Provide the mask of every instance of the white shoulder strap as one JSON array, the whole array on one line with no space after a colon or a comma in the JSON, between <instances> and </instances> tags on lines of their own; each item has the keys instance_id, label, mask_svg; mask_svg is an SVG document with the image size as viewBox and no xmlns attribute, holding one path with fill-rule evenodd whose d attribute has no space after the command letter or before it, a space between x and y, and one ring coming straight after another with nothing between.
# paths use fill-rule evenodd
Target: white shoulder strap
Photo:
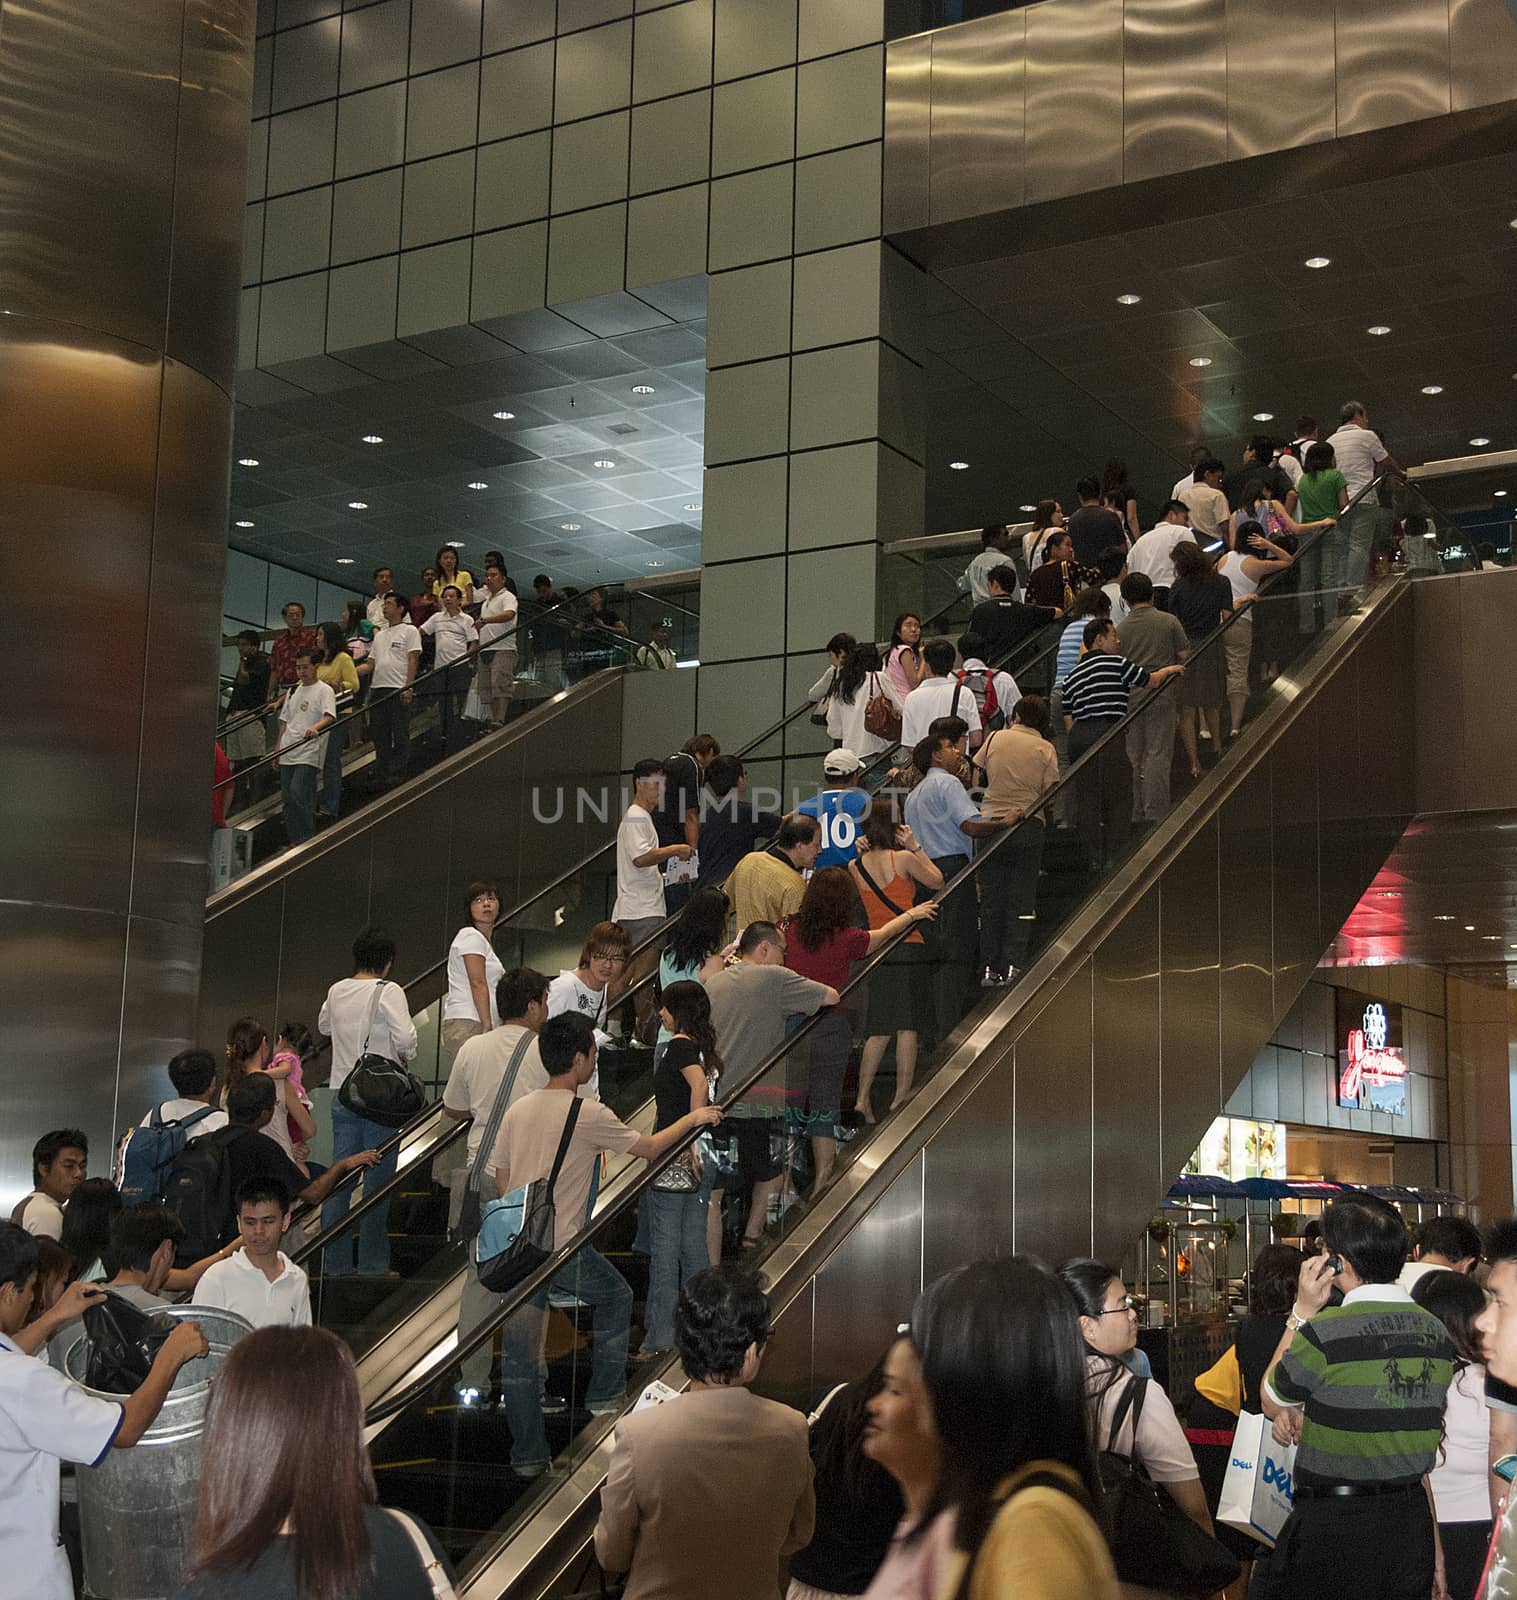
<instances>
[{"instance_id":1,"label":"white shoulder strap","mask_svg":"<svg viewBox=\"0 0 1517 1600\"><path fill-rule=\"evenodd\" d=\"M397 1509L389 1508L387 1513L400 1523L411 1541L428 1580L435 1600L457 1600L456 1591L442 1563L434 1553L424 1534L408 1514Z\"/></svg>"}]
</instances>

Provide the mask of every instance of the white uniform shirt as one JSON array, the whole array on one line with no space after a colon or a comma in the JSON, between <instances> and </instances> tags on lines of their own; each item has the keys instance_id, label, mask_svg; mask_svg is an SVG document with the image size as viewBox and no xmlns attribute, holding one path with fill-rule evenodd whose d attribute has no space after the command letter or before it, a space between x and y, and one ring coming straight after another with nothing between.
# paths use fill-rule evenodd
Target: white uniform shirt
<instances>
[{"instance_id":1,"label":"white uniform shirt","mask_svg":"<svg viewBox=\"0 0 1517 1600\"><path fill-rule=\"evenodd\" d=\"M72 1600L73 1588L68 1561L59 1540L60 1460L96 1466L109 1451L125 1416L121 1405L92 1396L41 1360L24 1353L0 1333L0 1572L5 1573L4 1593L31 1600Z\"/></svg>"},{"instance_id":2,"label":"white uniform shirt","mask_svg":"<svg viewBox=\"0 0 1517 1600\"><path fill-rule=\"evenodd\" d=\"M960 686L954 679L932 677L925 680L906 696L902 712L902 745L908 752L926 736L931 722L942 717L956 715L965 721L971 735L981 730L981 720L973 692L967 685ZM957 710L954 709L955 689L957 693Z\"/></svg>"},{"instance_id":3,"label":"white uniform shirt","mask_svg":"<svg viewBox=\"0 0 1517 1600\"><path fill-rule=\"evenodd\" d=\"M513 636L513 644L518 601L515 593L504 587L493 596L486 591L481 607L479 633L481 648L485 648L508 636Z\"/></svg>"},{"instance_id":4,"label":"white uniform shirt","mask_svg":"<svg viewBox=\"0 0 1517 1600\"><path fill-rule=\"evenodd\" d=\"M370 657L374 664L370 682L373 690L402 688L407 684L408 658L413 651L419 655L421 648L420 633L416 627L406 621L394 626L382 628L375 636L371 644Z\"/></svg>"},{"instance_id":5,"label":"white uniform shirt","mask_svg":"<svg viewBox=\"0 0 1517 1600\"><path fill-rule=\"evenodd\" d=\"M253 1328L310 1326L312 1322L307 1274L280 1251L278 1259L282 1271L273 1281L244 1251L240 1251L211 1267L201 1277L191 1297L194 1305L212 1307L243 1317Z\"/></svg>"},{"instance_id":6,"label":"white uniform shirt","mask_svg":"<svg viewBox=\"0 0 1517 1600\"><path fill-rule=\"evenodd\" d=\"M616 844L617 892L612 912L612 919L621 922L665 917L664 885L659 866L636 867L633 863L637 858L659 848L658 836L650 812L634 802L629 807L618 829Z\"/></svg>"},{"instance_id":7,"label":"white uniform shirt","mask_svg":"<svg viewBox=\"0 0 1517 1600\"><path fill-rule=\"evenodd\" d=\"M455 617L439 610L422 625L421 631L435 638L435 665L440 667L454 664L466 658L470 645L477 640L478 632L474 620L464 612Z\"/></svg>"},{"instance_id":8,"label":"white uniform shirt","mask_svg":"<svg viewBox=\"0 0 1517 1600\"><path fill-rule=\"evenodd\" d=\"M373 1031L369 1036L370 1050L403 1062L413 1059L419 1046L416 1031L407 1007L404 990L398 983L367 977L353 977L336 982L329 990L318 1017L318 1031L331 1037L330 1086L334 1095L363 1052L371 1011L374 1007L376 983L385 983L374 1016Z\"/></svg>"},{"instance_id":9,"label":"white uniform shirt","mask_svg":"<svg viewBox=\"0 0 1517 1600\"><path fill-rule=\"evenodd\" d=\"M289 691L280 712L280 730L279 747L281 764L289 766L322 766L328 738L325 733L314 739L305 740L306 731L324 717L336 717L336 699L331 685L318 682L310 685L297 685Z\"/></svg>"}]
</instances>

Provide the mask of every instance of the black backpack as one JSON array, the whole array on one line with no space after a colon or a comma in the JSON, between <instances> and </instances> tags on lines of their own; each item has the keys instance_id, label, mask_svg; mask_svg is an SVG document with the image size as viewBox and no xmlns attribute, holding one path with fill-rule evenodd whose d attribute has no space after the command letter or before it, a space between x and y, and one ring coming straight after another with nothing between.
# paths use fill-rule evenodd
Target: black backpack
<instances>
[{"instance_id":1,"label":"black backpack","mask_svg":"<svg viewBox=\"0 0 1517 1600\"><path fill-rule=\"evenodd\" d=\"M232 1124L184 1145L163 1188L163 1202L176 1214L186 1230L175 1260L179 1266L187 1266L218 1250L229 1235L234 1221L232 1175L229 1154L231 1145L246 1136L260 1137L257 1129Z\"/></svg>"}]
</instances>

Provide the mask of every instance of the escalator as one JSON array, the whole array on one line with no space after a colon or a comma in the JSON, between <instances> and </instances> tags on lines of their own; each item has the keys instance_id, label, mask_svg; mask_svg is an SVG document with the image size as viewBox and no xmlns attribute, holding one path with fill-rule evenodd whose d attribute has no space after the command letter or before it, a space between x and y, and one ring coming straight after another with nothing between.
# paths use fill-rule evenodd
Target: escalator
<instances>
[{"instance_id":1,"label":"escalator","mask_svg":"<svg viewBox=\"0 0 1517 1600\"><path fill-rule=\"evenodd\" d=\"M1437 550L1458 535L1413 489L1377 481L1316 547L1317 558L1403 535L1396 566L1374 587L1265 586L1250 615L1257 634L1270 630L1279 672L1254 686L1248 723L1195 784L1176 783L1167 817L1131 837L1047 835L1029 965L1013 987L980 991L965 974L962 1019L922 1051L914 1090L898 1112L850 1132L826 1192L807 1196L768 1229L762 1263L772 1285L775 1325L760 1388L804 1406L820 1386L854 1374L880 1349L922 1283L956 1263L993 1250L1121 1255L1281 1018L1412 814L1404 707L1410 695L1411 605L1408 577L1437 570ZM529 1482L508 1472L509 1431L500 1412L457 1406L458 1361L488 1344L587 1248L610 1258L641 1298L648 1264L633 1248L636 1202L654 1174L629 1167L606 1184L591 1227L518 1289L471 1339L369 1410L369 1437L382 1498L426 1518L445 1541L472 1596L551 1593L579 1568L616 1419L584 1412L591 1319L572 1299L550 1311L544 1348L553 1469ZM720 1089L723 1105L785 1103L784 1137L804 1188L807 1027L803 1025L772 1058ZM1061 781L1077 800L1122 767L1128 720L1104 737ZM984 859L1036 824L1026 820L996 839L939 897L976 896ZM901 978L886 948L855 972L844 1001ZM674 1363L634 1370L632 1394L653 1378L683 1382ZM1225 652L1235 618L1199 648ZM1429 545L1407 551L1412 526Z\"/></svg>"}]
</instances>

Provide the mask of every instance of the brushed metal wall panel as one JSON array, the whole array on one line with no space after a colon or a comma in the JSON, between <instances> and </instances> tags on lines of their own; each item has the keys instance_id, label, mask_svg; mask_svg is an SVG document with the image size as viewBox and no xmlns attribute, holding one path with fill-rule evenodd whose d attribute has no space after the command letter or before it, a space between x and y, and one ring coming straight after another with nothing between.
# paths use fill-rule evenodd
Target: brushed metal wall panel
<instances>
[{"instance_id":1,"label":"brushed metal wall panel","mask_svg":"<svg viewBox=\"0 0 1517 1600\"><path fill-rule=\"evenodd\" d=\"M405 805L387 809L373 824L368 880L361 890L356 884L345 896L355 935L368 921L379 924L392 933L397 942L397 973L406 979L426 969L448 945L460 925L460 909L448 892L442 873L416 870L418 863L438 861L446 842L435 832L435 819L422 807ZM485 849L495 830L476 816L468 833ZM500 817L501 832L508 832L515 808Z\"/></svg>"},{"instance_id":2,"label":"brushed metal wall panel","mask_svg":"<svg viewBox=\"0 0 1517 1600\"><path fill-rule=\"evenodd\" d=\"M227 1028L236 1017L249 1013L263 1019L274 1017L278 1009L284 896L282 886L241 903L233 910L207 918L204 929L199 994L194 1031L197 1042L214 1051L224 1044Z\"/></svg>"},{"instance_id":3,"label":"brushed metal wall panel","mask_svg":"<svg viewBox=\"0 0 1517 1600\"><path fill-rule=\"evenodd\" d=\"M1227 158L1228 80L1225 23L1226 0L1126 0L1123 10L1124 51L1122 77L1124 131L1123 182L1133 183L1220 162Z\"/></svg>"},{"instance_id":4,"label":"brushed metal wall panel","mask_svg":"<svg viewBox=\"0 0 1517 1600\"><path fill-rule=\"evenodd\" d=\"M1266 5L1233 0L1226 7L1227 103L1227 159L1240 159L1332 139L1336 123L1333 11L1318 0L1272 0ZM1288 59L1279 69L1282 41L1288 41Z\"/></svg>"},{"instance_id":5,"label":"brushed metal wall panel","mask_svg":"<svg viewBox=\"0 0 1517 1600\"><path fill-rule=\"evenodd\" d=\"M1091 1206L1092 1253L1103 1260L1121 1256L1151 1212L1154 1194L1163 1192L1171 1176L1160 1162L1160 1105L1162 1089L1160 1045L1160 888L1156 883L1101 941L1093 959L1093 1156ZM1202 1109L1185 1107L1200 1133L1208 1120Z\"/></svg>"},{"instance_id":6,"label":"brushed metal wall panel","mask_svg":"<svg viewBox=\"0 0 1517 1600\"><path fill-rule=\"evenodd\" d=\"M113 1142L146 1111L174 1093L165 1069L172 1056L198 1042L195 1025L203 934L203 927L133 915L128 921L124 986L121 1011L119 1079L113 1133ZM213 1040L213 1049L224 1040Z\"/></svg>"},{"instance_id":7,"label":"brushed metal wall panel","mask_svg":"<svg viewBox=\"0 0 1517 1600\"><path fill-rule=\"evenodd\" d=\"M1509 636L1512 606L1517 604L1517 574L1464 573L1457 582L1460 612L1458 637L1462 642L1461 670L1457 682L1466 722L1464 807L1475 809L1510 807L1517 792L1517 752L1510 737L1491 737L1492 730L1513 728L1517 699L1507 673L1491 671L1490 641ZM1496 587L1480 588L1478 578L1496 579ZM1418 627L1419 645L1427 631Z\"/></svg>"},{"instance_id":8,"label":"brushed metal wall panel","mask_svg":"<svg viewBox=\"0 0 1517 1600\"><path fill-rule=\"evenodd\" d=\"M92 647L67 650L67 671L53 649L17 649L8 653L6 712L0 720L0 767L9 775L0 800L0 876L7 898L128 910L139 754L140 701L145 665L144 601L148 590L160 376L159 363L137 346L92 336L85 329L19 316L0 317L0 547L11 553L34 547L44 529L51 559L74 575L74 604L114 610L114 626L92 630ZM12 563L11 594L21 613L39 618L56 612L58 596L41 565ZM66 842L66 848L40 849L41 839Z\"/></svg>"},{"instance_id":9,"label":"brushed metal wall panel","mask_svg":"<svg viewBox=\"0 0 1517 1600\"><path fill-rule=\"evenodd\" d=\"M762 1367L754 1388L761 1395L808 1413L820 1399L822 1382L828 1386L857 1377L863 1369L856 1363L846 1367L829 1379L818 1379L814 1359L814 1315L815 1279L804 1284L800 1293L779 1309L771 1302L772 1317L770 1337L765 1346Z\"/></svg>"},{"instance_id":10,"label":"brushed metal wall panel","mask_svg":"<svg viewBox=\"0 0 1517 1600\"><path fill-rule=\"evenodd\" d=\"M1358 7L1349 0L1339 0L1335 7L1337 86L1337 133L1340 138L1446 113L1451 109L1448 13L1446 5L1431 6L1424 0L1382 0L1372 8Z\"/></svg>"},{"instance_id":11,"label":"brushed metal wall panel","mask_svg":"<svg viewBox=\"0 0 1517 1600\"><path fill-rule=\"evenodd\" d=\"M1358 661L1351 659L1343 664L1317 697L1324 726L1333 729L1333 737L1321 741L1319 779L1322 872L1319 887L1320 916L1324 930L1338 930L1358 900L1362 886L1359 882L1357 856L1360 827L1358 754L1359 732Z\"/></svg>"},{"instance_id":12,"label":"brushed metal wall panel","mask_svg":"<svg viewBox=\"0 0 1517 1600\"><path fill-rule=\"evenodd\" d=\"M1122 180L1123 130L1123 63L1122 0L1044 0L1026 9L1026 154L1025 200L1028 205L1115 185Z\"/></svg>"},{"instance_id":13,"label":"brushed metal wall panel","mask_svg":"<svg viewBox=\"0 0 1517 1600\"><path fill-rule=\"evenodd\" d=\"M205 374L230 396L236 365L237 341L237 300L244 211L243 196L249 147L248 124L252 93L252 54L244 47L253 30L254 0L189 0L183 6L182 92L178 109L178 157L172 201L173 252L168 296L166 354Z\"/></svg>"},{"instance_id":14,"label":"brushed metal wall panel","mask_svg":"<svg viewBox=\"0 0 1517 1600\"><path fill-rule=\"evenodd\" d=\"M1013 10L988 18L975 29L948 28L932 33L929 207L932 224L1018 206L1023 202L1025 10Z\"/></svg>"},{"instance_id":15,"label":"brushed metal wall panel","mask_svg":"<svg viewBox=\"0 0 1517 1600\"><path fill-rule=\"evenodd\" d=\"M1260 1040L1268 1038L1274 1026L1272 930L1272 827L1270 769L1264 765L1248 775L1225 803L1218 820L1221 1060L1223 1074L1245 1067L1254 1059Z\"/></svg>"},{"instance_id":16,"label":"brushed metal wall panel","mask_svg":"<svg viewBox=\"0 0 1517 1600\"><path fill-rule=\"evenodd\" d=\"M201 925L209 843L208 789L215 736L226 518L227 468L232 432L232 402L218 385L188 367L167 360L163 363L151 583L146 604L146 667L141 689L141 749L132 890L132 915Z\"/></svg>"},{"instance_id":17,"label":"brushed metal wall panel","mask_svg":"<svg viewBox=\"0 0 1517 1600\"><path fill-rule=\"evenodd\" d=\"M926 1152L922 1280L929 1282L957 1266L984 1254L1007 1254L1013 1249L1013 1186L1011 1180L1011 1157L1013 1148L1014 1074L1009 1063L978 1085L961 1114L948 1123Z\"/></svg>"},{"instance_id":18,"label":"brushed metal wall panel","mask_svg":"<svg viewBox=\"0 0 1517 1600\"><path fill-rule=\"evenodd\" d=\"M1274 906L1273 952L1277 1010L1289 1000L1289 1034L1276 1034L1280 1042L1300 1045L1301 1027L1297 997L1336 929L1322 930L1317 890L1319 867L1320 829L1317 794L1320 717L1315 705L1309 706L1278 747L1272 766L1272 802L1275 821L1272 890Z\"/></svg>"},{"instance_id":19,"label":"brushed metal wall panel","mask_svg":"<svg viewBox=\"0 0 1517 1600\"><path fill-rule=\"evenodd\" d=\"M182 0L144 0L129 6L98 6L79 0L46 5L5 4L3 18L4 52L0 54L0 114L5 126L6 159L0 185L0 302L9 311L88 325L155 350L161 346L167 301Z\"/></svg>"},{"instance_id":20,"label":"brushed metal wall panel","mask_svg":"<svg viewBox=\"0 0 1517 1600\"><path fill-rule=\"evenodd\" d=\"M891 42L886 48L883 158L883 230L886 234L927 225L929 218L929 197L932 33Z\"/></svg>"},{"instance_id":21,"label":"brushed metal wall panel","mask_svg":"<svg viewBox=\"0 0 1517 1600\"><path fill-rule=\"evenodd\" d=\"M1197 833L1166 871L1162 885L1160 930L1161 1014L1160 1053L1162 1094L1161 1099L1160 1155L1164 1172L1177 1173L1198 1142L1192 1133L1193 1117L1204 1111L1215 1116L1236 1085L1222 1080L1219 1069L1220 1027L1220 913L1216 823L1209 823Z\"/></svg>"},{"instance_id":22,"label":"brushed metal wall panel","mask_svg":"<svg viewBox=\"0 0 1517 1600\"><path fill-rule=\"evenodd\" d=\"M0 1059L4 1064L4 1117L0 1119L0 1215L9 1216L11 1206L30 1188L30 1148L43 1132L62 1125L82 1127L92 1144L92 1171L98 1175L110 1172L109 1142L115 1113L117 1052L127 923L124 917L83 909L0 899ZM68 1004L59 1004L59 974L68 975Z\"/></svg>"},{"instance_id":23,"label":"brushed metal wall panel","mask_svg":"<svg viewBox=\"0 0 1517 1600\"><path fill-rule=\"evenodd\" d=\"M1466 709L1479 686L1464 681L1466 638L1460 609L1468 591L1460 575L1426 579L1413 586L1415 646L1413 651L1416 797L1418 812L1438 812L1464 808L1469 791L1467 763L1472 730L1482 727L1478 714L1469 719Z\"/></svg>"},{"instance_id":24,"label":"brushed metal wall panel","mask_svg":"<svg viewBox=\"0 0 1517 1600\"><path fill-rule=\"evenodd\" d=\"M1517 29L1507 0L1449 0L1448 21L1449 27L1452 109L1458 111L1498 103L1511 98L1513 82L1517 80Z\"/></svg>"},{"instance_id":25,"label":"brushed metal wall panel","mask_svg":"<svg viewBox=\"0 0 1517 1600\"><path fill-rule=\"evenodd\" d=\"M817 1273L815 1283L813 1358L816 1375L824 1378L833 1373L856 1375L865 1370L893 1339L897 1325L906 1320L922 1284L923 1161L920 1156L894 1179L885 1193Z\"/></svg>"},{"instance_id":26,"label":"brushed metal wall panel","mask_svg":"<svg viewBox=\"0 0 1517 1600\"><path fill-rule=\"evenodd\" d=\"M345 911L350 886L368 884L373 839L364 831L342 840L335 848L327 849L284 882L277 1017L260 1017L270 1027L287 1016L311 1022L333 981L352 974L351 941L363 923L353 923ZM403 977L429 965L447 951L411 952L404 969L398 960L396 976ZM441 824L447 816L439 807L433 814ZM399 940L404 930L391 927Z\"/></svg>"},{"instance_id":27,"label":"brushed metal wall panel","mask_svg":"<svg viewBox=\"0 0 1517 1600\"><path fill-rule=\"evenodd\" d=\"M1090 1250L1090 1224L1092 1084L1091 1045L1092 970L1088 957L1018 1036L1015 1049L1014 1173L1014 1250L1034 1253L1055 1262Z\"/></svg>"}]
</instances>

